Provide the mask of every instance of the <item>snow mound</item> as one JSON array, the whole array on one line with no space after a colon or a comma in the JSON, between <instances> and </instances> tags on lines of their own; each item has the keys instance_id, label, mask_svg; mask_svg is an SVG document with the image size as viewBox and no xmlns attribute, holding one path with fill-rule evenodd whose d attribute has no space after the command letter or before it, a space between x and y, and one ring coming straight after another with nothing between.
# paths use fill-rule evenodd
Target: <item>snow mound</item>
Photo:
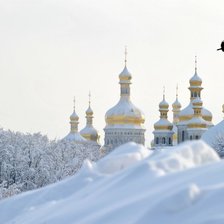
<instances>
[{"instance_id":1,"label":"snow mound","mask_svg":"<svg viewBox=\"0 0 224 224\"><path fill-rule=\"evenodd\" d=\"M151 152L147 149L141 145L137 145L136 143L132 142L131 142L120 146L113 151L108 155L99 161L98 160L97 166L97 170L102 173L109 174L117 172L130 166L145 158L151 154L153 152Z\"/></svg>"},{"instance_id":2,"label":"snow mound","mask_svg":"<svg viewBox=\"0 0 224 224\"><path fill-rule=\"evenodd\" d=\"M224 206L224 182L223 175L224 163L219 157L213 149L202 141L196 141L182 144L176 147L153 152L141 146L134 143L129 143L121 146L96 163L86 160L81 169L76 175L55 184L50 185L44 188L22 194L0 201L0 223L33 224L89 223L93 224L104 223L141 223L145 224L152 223L163 223L174 224L179 223L186 224L215 223L219 224L224 223L223 204Z\"/></svg>"}]
</instances>

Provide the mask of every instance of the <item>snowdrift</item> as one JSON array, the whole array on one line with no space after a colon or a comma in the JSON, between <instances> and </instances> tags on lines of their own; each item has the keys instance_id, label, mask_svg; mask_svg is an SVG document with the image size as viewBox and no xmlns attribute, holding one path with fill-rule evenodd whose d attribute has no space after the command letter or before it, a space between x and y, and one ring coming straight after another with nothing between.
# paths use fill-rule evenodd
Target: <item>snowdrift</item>
<instances>
[{"instance_id":1,"label":"snowdrift","mask_svg":"<svg viewBox=\"0 0 224 224\"><path fill-rule=\"evenodd\" d=\"M224 224L224 218L223 208L224 202L224 175L223 177L224 164L215 151L202 141L197 141L185 143L173 148L161 150L158 152L151 152L142 146L131 143L126 144L118 148L108 155L96 163L92 163L86 159L81 170L74 176L57 183L38 190L28 192L0 201L0 223L33 224L92 223L98 224L101 223L135 223L174 224L178 223L185 224Z\"/></svg>"}]
</instances>

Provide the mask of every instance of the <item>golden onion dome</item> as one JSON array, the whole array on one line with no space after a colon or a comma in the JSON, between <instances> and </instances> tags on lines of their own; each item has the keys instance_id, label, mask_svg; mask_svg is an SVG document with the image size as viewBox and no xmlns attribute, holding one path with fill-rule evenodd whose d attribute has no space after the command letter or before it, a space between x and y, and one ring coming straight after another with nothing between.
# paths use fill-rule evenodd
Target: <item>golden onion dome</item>
<instances>
[{"instance_id":1,"label":"golden onion dome","mask_svg":"<svg viewBox=\"0 0 224 224\"><path fill-rule=\"evenodd\" d=\"M86 125L86 127L81 130L80 133L82 136L83 137L88 140L92 141L96 141L97 142L99 138L99 135L97 130L91 125Z\"/></svg>"},{"instance_id":2,"label":"golden onion dome","mask_svg":"<svg viewBox=\"0 0 224 224\"><path fill-rule=\"evenodd\" d=\"M135 125L139 125L141 126L144 122L145 120L143 112L134 105L129 99L125 98L121 98L117 104L106 112L105 119L107 124L110 125L115 125L119 124L124 125L124 124Z\"/></svg>"},{"instance_id":3,"label":"golden onion dome","mask_svg":"<svg viewBox=\"0 0 224 224\"><path fill-rule=\"evenodd\" d=\"M93 126L93 111L90 105L91 101L90 100L91 95L89 93L89 106L87 110L86 111L86 125L80 132L81 136L90 141L93 141L98 142L99 138L99 136L98 132Z\"/></svg>"},{"instance_id":4,"label":"golden onion dome","mask_svg":"<svg viewBox=\"0 0 224 224\"><path fill-rule=\"evenodd\" d=\"M173 129L173 125L167 118L167 114L169 110L169 105L165 99L165 88L164 90L163 99L159 104L160 118L154 125L154 129L157 130L171 130Z\"/></svg>"},{"instance_id":5,"label":"golden onion dome","mask_svg":"<svg viewBox=\"0 0 224 224\"><path fill-rule=\"evenodd\" d=\"M194 113L193 117L189 120L187 125L188 125L189 128L206 128L207 126L207 122L206 120L202 118L201 114L196 114ZM202 101L199 97L195 99L192 102L193 108L194 110L198 109L202 109L202 105L203 103Z\"/></svg>"},{"instance_id":6,"label":"golden onion dome","mask_svg":"<svg viewBox=\"0 0 224 224\"><path fill-rule=\"evenodd\" d=\"M107 111L105 116L106 124L110 126L111 125L119 125L130 127L130 125L138 126L142 126L145 120L144 115L140 109L139 109L131 102L130 97L130 89L131 79L132 77L130 72L129 72L125 62L125 66L123 70L120 74L119 76L120 92L120 99L118 103L113 107Z\"/></svg>"},{"instance_id":7,"label":"golden onion dome","mask_svg":"<svg viewBox=\"0 0 224 224\"><path fill-rule=\"evenodd\" d=\"M75 110L74 110L70 117L70 120L73 121L78 121L79 119L78 115L76 114Z\"/></svg>"},{"instance_id":8,"label":"golden onion dome","mask_svg":"<svg viewBox=\"0 0 224 224\"><path fill-rule=\"evenodd\" d=\"M175 101L172 105L172 107L175 109L180 109L181 108L181 104L178 99L177 97Z\"/></svg>"},{"instance_id":9,"label":"golden onion dome","mask_svg":"<svg viewBox=\"0 0 224 224\"><path fill-rule=\"evenodd\" d=\"M93 115L93 111L90 106L89 106L87 110L86 111L86 115Z\"/></svg>"},{"instance_id":10,"label":"golden onion dome","mask_svg":"<svg viewBox=\"0 0 224 224\"><path fill-rule=\"evenodd\" d=\"M191 103L190 101L189 105L182 110L180 111L179 116L179 120L182 121L190 120L193 116L194 113L192 101ZM212 114L209 110L204 107L202 107L202 118L209 122L213 121L212 120Z\"/></svg>"},{"instance_id":11,"label":"golden onion dome","mask_svg":"<svg viewBox=\"0 0 224 224\"><path fill-rule=\"evenodd\" d=\"M159 118L161 119L157 121L154 125L154 129L157 130L172 130L173 128L173 124L168 120L164 118Z\"/></svg>"},{"instance_id":12,"label":"golden onion dome","mask_svg":"<svg viewBox=\"0 0 224 224\"><path fill-rule=\"evenodd\" d=\"M165 108L163 109L168 109L169 105L167 101L166 102L165 97L163 97L163 100L159 103L159 107L160 109Z\"/></svg>"},{"instance_id":13,"label":"golden onion dome","mask_svg":"<svg viewBox=\"0 0 224 224\"><path fill-rule=\"evenodd\" d=\"M194 75L190 80L190 82L189 80L190 86L201 86L202 82L202 80L198 75L196 71Z\"/></svg>"},{"instance_id":14,"label":"golden onion dome","mask_svg":"<svg viewBox=\"0 0 224 224\"><path fill-rule=\"evenodd\" d=\"M125 66L123 70L120 74L119 76L120 82L121 83L122 82L126 82L130 83L130 81L132 77L131 73L129 72L126 65Z\"/></svg>"}]
</instances>

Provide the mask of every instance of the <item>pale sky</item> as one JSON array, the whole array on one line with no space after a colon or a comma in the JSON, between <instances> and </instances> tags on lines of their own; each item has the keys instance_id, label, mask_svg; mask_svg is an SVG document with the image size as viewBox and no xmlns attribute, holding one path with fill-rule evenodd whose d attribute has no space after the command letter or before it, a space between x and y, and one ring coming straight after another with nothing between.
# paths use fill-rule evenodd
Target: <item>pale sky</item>
<instances>
[{"instance_id":1,"label":"pale sky","mask_svg":"<svg viewBox=\"0 0 224 224\"><path fill-rule=\"evenodd\" d=\"M187 106L189 99L189 79L194 75L194 55L198 55L198 73L203 81L202 99L205 107L213 113L213 123L218 123L223 119L222 108L224 93L224 52L216 51L224 37L224 0L134 0L113 0L109 1L101 0L9 0L0 0L0 124L3 128L24 132L40 132L48 135L51 139L64 137L70 131L69 117L73 110L73 97L76 96L76 111L80 118L80 129L85 126L85 111L88 106L88 91L92 92L92 108L94 112L94 126L100 131L102 144L104 135L103 129L105 125L104 116L107 110L116 104L119 99L119 91L118 76L124 65L124 46L128 45L128 68L132 75L131 97L134 104L144 112L146 120L145 124L147 145L152 139L153 124L159 119L158 104L162 98L163 85L166 87L166 99L171 105L175 99L175 89L177 82L179 86L179 99L183 107ZM171 121L172 113L168 112Z\"/></svg>"}]
</instances>

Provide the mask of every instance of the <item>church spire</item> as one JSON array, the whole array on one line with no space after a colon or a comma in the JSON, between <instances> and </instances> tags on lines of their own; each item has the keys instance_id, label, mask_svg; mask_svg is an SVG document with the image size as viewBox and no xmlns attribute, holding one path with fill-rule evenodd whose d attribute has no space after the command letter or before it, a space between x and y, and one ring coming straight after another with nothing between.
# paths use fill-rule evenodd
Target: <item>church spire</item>
<instances>
[{"instance_id":1,"label":"church spire","mask_svg":"<svg viewBox=\"0 0 224 224\"><path fill-rule=\"evenodd\" d=\"M127 46L125 46L125 68L127 65Z\"/></svg>"},{"instance_id":2,"label":"church spire","mask_svg":"<svg viewBox=\"0 0 224 224\"><path fill-rule=\"evenodd\" d=\"M91 92L89 90L89 96L88 94L89 100L89 108L91 104Z\"/></svg>"},{"instance_id":3,"label":"church spire","mask_svg":"<svg viewBox=\"0 0 224 224\"><path fill-rule=\"evenodd\" d=\"M86 111L86 117L87 123L86 124L91 126L93 122L93 112L91 108L91 94L90 91L88 96L89 98L89 103L88 101L89 105L89 106L87 110Z\"/></svg>"},{"instance_id":4,"label":"church spire","mask_svg":"<svg viewBox=\"0 0 224 224\"><path fill-rule=\"evenodd\" d=\"M181 105L178 99L178 84L176 87L176 99L174 103L172 104L173 118L173 123L176 124L179 122L179 118L178 115L180 111L181 107Z\"/></svg>"},{"instance_id":5,"label":"church spire","mask_svg":"<svg viewBox=\"0 0 224 224\"><path fill-rule=\"evenodd\" d=\"M77 114L76 115L75 106L75 96L73 102L74 102L73 111L73 112L70 117L70 122L71 128L70 132L65 138L66 140L78 142L83 142L87 140L83 138L78 131L79 118Z\"/></svg>"},{"instance_id":6,"label":"church spire","mask_svg":"<svg viewBox=\"0 0 224 224\"><path fill-rule=\"evenodd\" d=\"M71 133L75 133L78 132L79 117L78 116L76 113L75 108L75 103L76 101L74 96L73 104L74 102L73 111L73 112L70 117L71 132Z\"/></svg>"},{"instance_id":7,"label":"church spire","mask_svg":"<svg viewBox=\"0 0 224 224\"><path fill-rule=\"evenodd\" d=\"M178 98L178 83L176 86L176 101Z\"/></svg>"},{"instance_id":8,"label":"church spire","mask_svg":"<svg viewBox=\"0 0 224 224\"><path fill-rule=\"evenodd\" d=\"M197 55L195 55L195 74L197 74Z\"/></svg>"},{"instance_id":9,"label":"church spire","mask_svg":"<svg viewBox=\"0 0 224 224\"><path fill-rule=\"evenodd\" d=\"M192 78L191 78L189 82L190 84L189 91L190 89L190 97L191 101L192 101L198 97L200 98L201 96L201 90L204 88L200 85L202 85L202 79L198 76L197 71L197 56L195 56L195 73Z\"/></svg>"},{"instance_id":10,"label":"church spire","mask_svg":"<svg viewBox=\"0 0 224 224\"><path fill-rule=\"evenodd\" d=\"M165 97L165 87L163 87L163 100L160 102L159 107L160 114L160 118L164 118L167 119L167 116L169 104L166 102Z\"/></svg>"},{"instance_id":11,"label":"church spire","mask_svg":"<svg viewBox=\"0 0 224 224\"><path fill-rule=\"evenodd\" d=\"M90 141L93 141L98 142L99 138L99 135L97 131L93 126L93 111L91 107L91 94L90 91L88 96L89 98L88 103L89 105L87 110L86 111L86 125L80 132L81 135L86 139Z\"/></svg>"},{"instance_id":12,"label":"church spire","mask_svg":"<svg viewBox=\"0 0 224 224\"><path fill-rule=\"evenodd\" d=\"M120 87L120 96L123 98L130 98L130 90L131 78L132 78L131 74L128 70L126 64L127 66L127 47L125 47L125 66L122 72L120 73L119 77L120 83L119 81Z\"/></svg>"}]
</instances>

